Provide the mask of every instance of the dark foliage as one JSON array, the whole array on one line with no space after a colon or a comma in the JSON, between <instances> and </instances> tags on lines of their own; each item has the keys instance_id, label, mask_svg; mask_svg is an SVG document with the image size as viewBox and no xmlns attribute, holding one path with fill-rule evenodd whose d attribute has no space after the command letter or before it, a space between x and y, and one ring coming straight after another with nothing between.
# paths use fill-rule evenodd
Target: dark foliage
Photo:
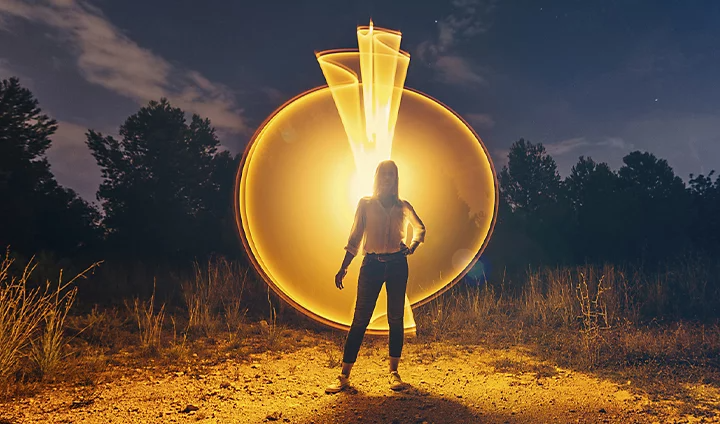
<instances>
[{"instance_id":1,"label":"dark foliage","mask_svg":"<svg viewBox=\"0 0 720 424\"><path fill-rule=\"evenodd\" d=\"M167 100L163 99L159 102L153 102L128 118L120 128L121 141L91 130L88 134L87 144L101 169L104 180L98 192L105 214L103 222L109 251L125 258L149 260L186 260L218 253L227 254L237 249L233 236L231 200L237 161L227 152L217 152L220 144L209 121L194 114L188 124L182 110L171 106Z\"/></svg>"},{"instance_id":2,"label":"dark foliage","mask_svg":"<svg viewBox=\"0 0 720 424\"><path fill-rule=\"evenodd\" d=\"M688 188L667 162L647 152L633 151L623 158L624 165L616 172L606 165L581 156L568 177L561 181L555 163L540 143L536 144L521 139L510 148L508 165L500 172L501 203L496 231L487 254L505 270L516 270L529 265L572 265L590 263L641 263L648 267L656 267L667 261L691 253L720 258L720 178L712 179L713 171L708 175L691 176Z\"/></svg>"},{"instance_id":3,"label":"dark foliage","mask_svg":"<svg viewBox=\"0 0 720 424\"><path fill-rule=\"evenodd\" d=\"M110 262L105 268L126 271L126 278L117 278L116 287L96 287L98 293L104 291L126 295L131 280L150 282L160 269L191 270L192 260L203 262L214 255L242 259L242 250L236 236L232 206L234 178L239 159L220 149L220 142L209 120L194 115L187 121L185 111L172 107L167 100L153 101L128 118L120 128L120 140L88 129L87 144L102 170L103 182L97 194L103 209L103 217L74 193L56 184L44 155L57 126L55 121L42 113L30 91L20 86L16 78L0 83L0 244L28 254L45 251L72 256L92 247L93 253ZM491 265L493 279L525 273L529 267L613 263L619 265L634 264L649 269L663 270L667 263L691 257L720 258L720 179L712 172L707 175L690 176L687 186L665 161L647 152L632 151L623 159L624 165L617 171L588 157L581 157L567 178L561 179L554 161L542 145L521 139L511 146L507 164L498 175L501 190L498 220L482 264ZM138 279L131 270L138 268L147 278ZM701 293L716 293L712 287Z\"/></svg>"},{"instance_id":4,"label":"dark foliage","mask_svg":"<svg viewBox=\"0 0 720 424\"><path fill-rule=\"evenodd\" d=\"M50 138L57 129L56 121L43 114L31 92L21 86L17 78L0 81L0 247L12 246L13 251L25 255L31 255L41 251L49 251L62 256L73 256L97 245L100 234L98 230L99 213L72 190L59 186L52 174L45 153L51 145Z\"/></svg>"}]
</instances>

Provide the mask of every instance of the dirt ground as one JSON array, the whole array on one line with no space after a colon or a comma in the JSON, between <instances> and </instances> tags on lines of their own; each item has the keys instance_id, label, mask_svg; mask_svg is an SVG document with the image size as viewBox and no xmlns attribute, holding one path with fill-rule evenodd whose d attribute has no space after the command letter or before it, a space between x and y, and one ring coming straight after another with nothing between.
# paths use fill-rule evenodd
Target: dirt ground
<instances>
[{"instance_id":1,"label":"dirt ground","mask_svg":"<svg viewBox=\"0 0 720 424\"><path fill-rule=\"evenodd\" d=\"M540 362L522 348L492 349L476 346L407 341L400 370L409 388L402 392L391 392L387 383L386 341L380 338L366 339L351 378L352 389L335 395L324 394L324 387L337 375L340 356L338 342L309 333L295 336L295 347L278 352L238 353L226 347L213 347L214 355L188 353L186 357L170 360L166 358L144 359L123 350L103 360L105 365L97 372L89 364L86 378L74 383L45 384L33 394L15 398L0 405L0 423L261 423L265 422L294 423L633 423L720 422L720 393L716 386L699 384L686 388L686 399L650 397L630 381L619 383ZM693 413L688 413L687 404L694 404Z\"/></svg>"}]
</instances>

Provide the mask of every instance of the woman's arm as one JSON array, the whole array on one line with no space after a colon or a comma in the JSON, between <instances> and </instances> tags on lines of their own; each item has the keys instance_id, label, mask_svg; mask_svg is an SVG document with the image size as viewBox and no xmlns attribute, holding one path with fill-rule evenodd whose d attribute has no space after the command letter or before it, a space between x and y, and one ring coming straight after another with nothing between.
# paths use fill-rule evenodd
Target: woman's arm
<instances>
[{"instance_id":1,"label":"woman's arm","mask_svg":"<svg viewBox=\"0 0 720 424\"><path fill-rule=\"evenodd\" d=\"M342 281L346 274L349 266L353 259L357 254L364 235L366 220L365 222L364 203L362 198L358 204L355 215L353 226L347 244L345 248L346 252L340 269L335 277L335 284L340 289L344 288Z\"/></svg>"},{"instance_id":2,"label":"woman's arm","mask_svg":"<svg viewBox=\"0 0 720 424\"><path fill-rule=\"evenodd\" d=\"M364 235L366 223L364 207L364 199L361 199L358 203L353 224L347 245L345 246L345 250L349 253L351 253L353 257L357 255Z\"/></svg>"},{"instance_id":3,"label":"woman's arm","mask_svg":"<svg viewBox=\"0 0 720 424\"><path fill-rule=\"evenodd\" d=\"M413 227L413 231L414 235L411 244L408 249L410 254L414 253L414 252L420 243L424 242L426 231L425 225L419 217L410 203L406 201L403 201L406 211L406 215Z\"/></svg>"}]
</instances>

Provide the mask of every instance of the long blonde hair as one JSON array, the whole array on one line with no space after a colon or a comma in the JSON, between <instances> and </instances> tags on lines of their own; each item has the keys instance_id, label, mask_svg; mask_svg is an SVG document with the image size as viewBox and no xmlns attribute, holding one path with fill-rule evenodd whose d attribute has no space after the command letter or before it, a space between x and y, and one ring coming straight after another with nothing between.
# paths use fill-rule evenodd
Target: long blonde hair
<instances>
[{"instance_id":1,"label":"long blonde hair","mask_svg":"<svg viewBox=\"0 0 720 424\"><path fill-rule=\"evenodd\" d=\"M394 171L395 177L393 185L392 185L390 194L396 202L399 202L399 175L398 168L394 161L390 160L385 160L380 163L377 167L375 172L373 190L373 197L380 197L379 178L380 172L388 168L392 169Z\"/></svg>"}]
</instances>

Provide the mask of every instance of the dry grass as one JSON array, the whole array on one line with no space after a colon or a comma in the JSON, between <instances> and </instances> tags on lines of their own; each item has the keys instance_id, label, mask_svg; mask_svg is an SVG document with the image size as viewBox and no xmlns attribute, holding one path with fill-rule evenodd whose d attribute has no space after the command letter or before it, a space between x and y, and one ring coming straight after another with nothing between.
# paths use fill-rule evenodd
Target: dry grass
<instances>
[{"instance_id":1,"label":"dry grass","mask_svg":"<svg viewBox=\"0 0 720 424\"><path fill-rule=\"evenodd\" d=\"M269 307L269 322L265 320L260 320L260 331L267 350L281 350L283 342L283 337L286 332L286 327L278 323L278 316L277 311L271 300L270 292L268 291L267 299Z\"/></svg>"},{"instance_id":2,"label":"dry grass","mask_svg":"<svg viewBox=\"0 0 720 424\"><path fill-rule=\"evenodd\" d=\"M87 314L72 314L67 317L67 328L77 334L77 338L82 340L88 344L97 347L108 348L115 351L127 344L132 335L134 317L129 315L127 308L110 307L102 308L95 304Z\"/></svg>"},{"instance_id":3,"label":"dry grass","mask_svg":"<svg viewBox=\"0 0 720 424\"><path fill-rule=\"evenodd\" d=\"M63 348L66 343L66 337L64 336L65 322L68 314L76 298L77 289L75 287L61 296L59 290L55 291L55 296L51 298L52 306L47 312L44 318L44 328L40 336L36 340L31 342L30 358L35 365L37 371L41 378L44 378L55 373L59 367L64 356Z\"/></svg>"},{"instance_id":4,"label":"dry grass","mask_svg":"<svg viewBox=\"0 0 720 424\"><path fill-rule=\"evenodd\" d=\"M433 301L414 311L419 335L408 343L431 346L435 342L451 342L455 350L466 344L496 347L523 345L546 361L583 370L623 369L633 367L678 367L717 383L720 367L720 326L717 322L719 272L706 263L687 260L681 264L656 272L610 266L542 269L529 272L520 284L504 281L480 281L469 279ZM163 360L183 362L200 350L217 351L216 343L229 349L226 353L238 357L250 352L287 350L302 343L293 339L292 326L307 328L307 323L283 311L283 307L266 287L253 279L247 269L224 259L216 259L195 267L194 274L181 284L184 305L174 307L156 302L155 289L149 300L134 299L126 303L125 316L119 310L95 308L86 315L72 316L71 308L75 297L75 291L29 290L25 283L33 269L29 266L18 278L10 277L8 259L0 267L0 374L6 376L16 370L23 355L34 352L36 366L41 374L52 374L63 357L61 350L67 342L63 337L63 327L82 333L79 338L103 354L105 348L118 347L141 353L137 361L144 360L143 355L159 355ZM509 372L532 372L539 376L553 375L553 367L529 368L524 364L504 361L495 364L497 369ZM324 350L330 368L339 367L344 334L338 334ZM704 321L691 320L693 312L705 317ZM125 337L131 323L133 340ZM254 324L247 317L248 308L252 311ZM427 348L428 355L442 354Z\"/></svg>"},{"instance_id":5,"label":"dry grass","mask_svg":"<svg viewBox=\"0 0 720 424\"><path fill-rule=\"evenodd\" d=\"M503 280L495 284L470 280L415 311L420 343L444 340L462 344L478 344L500 348L512 345L525 345L544 359L581 370L594 370L619 375L634 373L633 378L646 379L649 385L659 387L670 383L660 383L656 376L672 374L675 386L678 381L693 381L720 382L720 325L717 315L719 303L718 263L687 260L653 272L607 265L600 267L587 266L559 269L545 269L529 272L521 284L508 289ZM520 365L500 363L501 369L522 369Z\"/></svg>"},{"instance_id":6,"label":"dry grass","mask_svg":"<svg viewBox=\"0 0 720 424\"><path fill-rule=\"evenodd\" d=\"M35 367L35 371L42 377L52 375L59 367L65 355L63 349L67 342L64 332L66 319L75 299L77 291L72 285L78 278L82 278L100 264L94 264L67 282L63 282L62 270L56 286L47 281L44 287L29 288L29 280L37 264L31 259L18 277L9 274L13 262L9 250L0 264L0 381L8 382L8 376L18 370L21 359L28 355Z\"/></svg>"},{"instance_id":7,"label":"dry grass","mask_svg":"<svg viewBox=\"0 0 720 424\"><path fill-rule=\"evenodd\" d=\"M160 352L162 331L165 315L165 304L163 303L159 310L155 312L155 291L154 288L150 299L146 302L136 298L130 303L126 304L127 307L135 317L138 327L140 346L143 352L148 355L155 355Z\"/></svg>"},{"instance_id":8,"label":"dry grass","mask_svg":"<svg viewBox=\"0 0 720 424\"><path fill-rule=\"evenodd\" d=\"M50 307L47 297L43 295L39 288L28 290L27 282L35 266L28 263L19 278L9 274L9 269L13 262L8 253L0 264L0 381L7 381L8 376L17 369L18 363L24 350L31 343L31 338Z\"/></svg>"},{"instance_id":9,"label":"dry grass","mask_svg":"<svg viewBox=\"0 0 720 424\"><path fill-rule=\"evenodd\" d=\"M237 264L222 258L207 261L207 266L201 267L197 262L194 266L194 278L182 283L182 289L187 309L188 318L187 333L209 337L216 335L224 326L231 334L236 335L242 331L246 312L241 303L248 277L248 270L240 268Z\"/></svg>"},{"instance_id":10,"label":"dry grass","mask_svg":"<svg viewBox=\"0 0 720 424\"><path fill-rule=\"evenodd\" d=\"M456 288L434 300L421 308L414 314L420 339L427 342L444 340L450 338L455 338L472 343L477 341L477 330L484 327L490 317L499 318L506 314L508 300L501 291L496 291L491 285L485 284L480 287L472 287Z\"/></svg>"}]
</instances>

